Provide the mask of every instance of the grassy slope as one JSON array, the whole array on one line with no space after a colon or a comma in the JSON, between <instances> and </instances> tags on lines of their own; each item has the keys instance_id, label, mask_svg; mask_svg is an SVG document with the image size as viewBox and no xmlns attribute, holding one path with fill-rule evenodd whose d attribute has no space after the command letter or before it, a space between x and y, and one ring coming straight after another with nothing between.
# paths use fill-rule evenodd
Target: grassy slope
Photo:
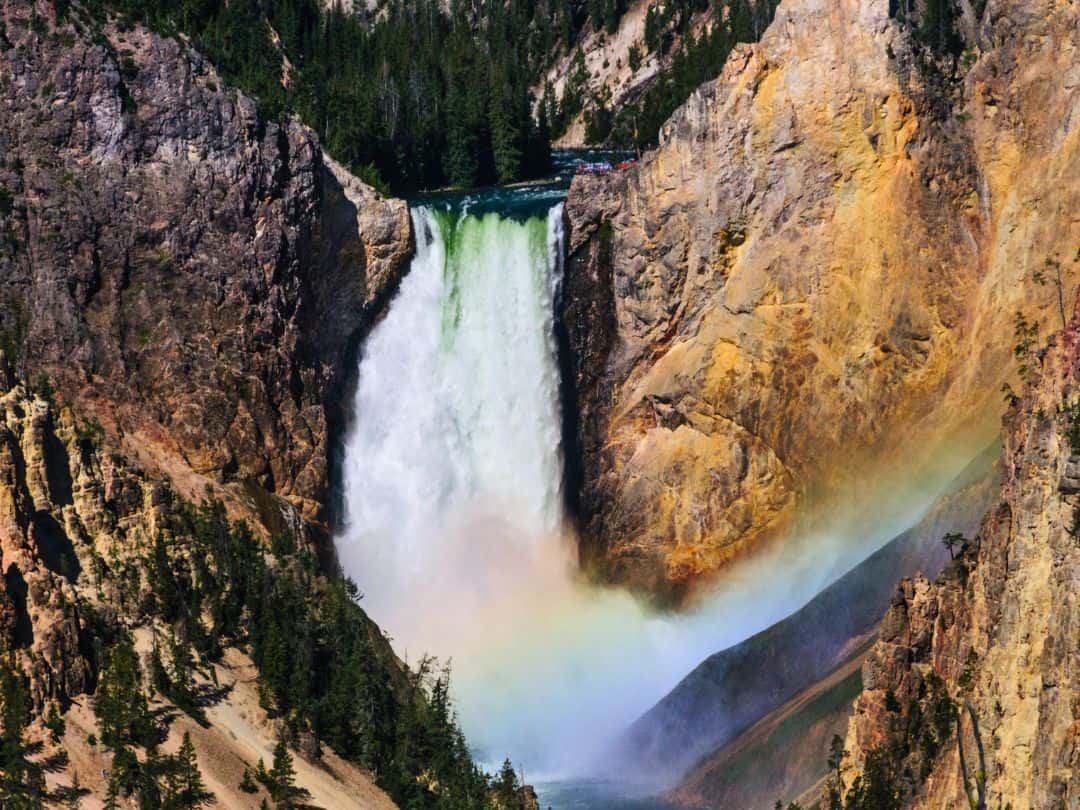
<instances>
[{"instance_id":1,"label":"grassy slope","mask_svg":"<svg viewBox=\"0 0 1080 810\"><path fill-rule=\"evenodd\" d=\"M844 731L854 698L861 690L861 667L869 647L865 647L834 671L764 717L725 746L704 758L668 797L675 803L689 807L772 808L777 799L787 802L812 790L826 774L826 751L833 735Z\"/></svg>"}]
</instances>

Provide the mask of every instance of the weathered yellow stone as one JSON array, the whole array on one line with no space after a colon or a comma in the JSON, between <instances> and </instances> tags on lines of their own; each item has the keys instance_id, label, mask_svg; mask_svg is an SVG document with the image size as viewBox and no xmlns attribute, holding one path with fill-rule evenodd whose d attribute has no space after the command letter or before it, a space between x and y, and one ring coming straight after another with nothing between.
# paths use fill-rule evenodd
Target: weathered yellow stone
<instances>
[{"instance_id":1,"label":"weathered yellow stone","mask_svg":"<svg viewBox=\"0 0 1080 810\"><path fill-rule=\"evenodd\" d=\"M1056 286L1034 280L1049 258L1060 262L1067 301L1080 275L1080 86L1059 81L1076 59L1077 7L1048 0L1016 0L995 21L1001 28L957 86L956 97L945 97L915 69L908 35L888 15L888 0L784 0L760 44L736 49L719 79L697 91L664 127L661 146L631 172L575 180L568 203L573 273L604 254L594 248L603 221L610 233L611 312L616 334L605 357L590 356L594 401L611 403L587 424L584 502L595 518L586 532L585 555L604 576L644 588L679 591L719 569L733 554L793 525L801 530L870 521L916 487L945 478L991 440L1002 411L1001 385L1016 380L1014 317L1020 312L1046 335L1061 326ZM767 485L729 474L731 459L741 454L753 470L775 472ZM1007 27L1039 29L1041 40L1008 34ZM673 429L657 439L657 425Z\"/></svg>"}]
</instances>

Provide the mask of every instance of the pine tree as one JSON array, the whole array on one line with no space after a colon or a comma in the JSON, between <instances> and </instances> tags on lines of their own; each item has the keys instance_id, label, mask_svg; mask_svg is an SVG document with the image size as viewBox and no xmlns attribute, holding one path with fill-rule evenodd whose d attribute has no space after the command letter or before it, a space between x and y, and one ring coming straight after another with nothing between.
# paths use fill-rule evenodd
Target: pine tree
<instances>
[{"instance_id":1,"label":"pine tree","mask_svg":"<svg viewBox=\"0 0 1080 810\"><path fill-rule=\"evenodd\" d=\"M157 604L157 610L166 622L173 622L180 616L183 608L183 602L174 572L174 566L167 549L164 533L159 531L156 535L148 568L148 574L150 590Z\"/></svg>"},{"instance_id":2,"label":"pine tree","mask_svg":"<svg viewBox=\"0 0 1080 810\"><path fill-rule=\"evenodd\" d=\"M644 36L647 49L654 52L659 48L660 28L657 9L653 3L648 7L645 20L645 31Z\"/></svg>"},{"instance_id":3,"label":"pine tree","mask_svg":"<svg viewBox=\"0 0 1080 810\"><path fill-rule=\"evenodd\" d=\"M198 766L196 753L189 734L185 731L181 746L174 759L170 781L171 792L176 801L175 806L187 810L196 810L213 802L213 795L206 789Z\"/></svg>"},{"instance_id":4,"label":"pine tree","mask_svg":"<svg viewBox=\"0 0 1080 810\"><path fill-rule=\"evenodd\" d=\"M119 810L119 798L120 790L118 780L114 774L110 774L106 794L104 805L104 810Z\"/></svg>"},{"instance_id":5,"label":"pine tree","mask_svg":"<svg viewBox=\"0 0 1080 810\"><path fill-rule=\"evenodd\" d=\"M66 724L56 701L51 701L44 720L45 726L50 730L50 738L54 744L58 744L66 731Z\"/></svg>"},{"instance_id":6,"label":"pine tree","mask_svg":"<svg viewBox=\"0 0 1080 810\"><path fill-rule=\"evenodd\" d=\"M130 637L125 635L112 647L107 664L101 675L98 688L94 698L94 710L101 727L101 738L106 745L116 749L128 742L149 746L156 743L156 731L150 718L147 700L142 688L142 674L137 655Z\"/></svg>"},{"instance_id":7,"label":"pine tree","mask_svg":"<svg viewBox=\"0 0 1080 810\"><path fill-rule=\"evenodd\" d=\"M957 38L954 28L953 7L949 0L926 0L920 28L920 35L929 46L940 52L944 52L957 49Z\"/></svg>"},{"instance_id":8,"label":"pine tree","mask_svg":"<svg viewBox=\"0 0 1080 810\"><path fill-rule=\"evenodd\" d=\"M30 695L23 675L10 661L3 661L0 665L0 699L3 703L0 716L3 726L0 736L0 797L4 798L4 810L33 810L42 807L43 781L40 767L25 757L25 735L30 719Z\"/></svg>"},{"instance_id":9,"label":"pine tree","mask_svg":"<svg viewBox=\"0 0 1080 810\"><path fill-rule=\"evenodd\" d=\"M514 807L520 800L520 786L517 774L508 757L504 762L495 781L494 790L500 801L500 806L508 808Z\"/></svg>"},{"instance_id":10,"label":"pine tree","mask_svg":"<svg viewBox=\"0 0 1080 810\"><path fill-rule=\"evenodd\" d=\"M945 534L942 541L950 556L950 560L955 559L955 549L962 548L966 541L962 533L951 532Z\"/></svg>"},{"instance_id":11,"label":"pine tree","mask_svg":"<svg viewBox=\"0 0 1080 810\"><path fill-rule=\"evenodd\" d=\"M155 631L152 641L151 664L151 682L155 690L164 695L168 695L171 690L172 686L171 682L161 656L157 633Z\"/></svg>"},{"instance_id":12,"label":"pine tree","mask_svg":"<svg viewBox=\"0 0 1080 810\"><path fill-rule=\"evenodd\" d=\"M585 141L590 144L600 144L606 141L611 132L613 121L612 111L607 106L605 97L594 97L592 109L586 115L586 124Z\"/></svg>"},{"instance_id":13,"label":"pine tree","mask_svg":"<svg viewBox=\"0 0 1080 810\"><path fill-rule=\"evenodd\" d=\"M623 5L621 0L606 0L604 11L604 27L606 32L610 35L616 33L621 18L624 11Z\"/></svg>"},{"instance_id":14,"label":"pine tree","mask_svg":"<svg viewBox=\"0 0 1080 810\"><path fill-rule=\"evenodd\" d=\"M260 758L256 766L254 773L256 779L269 789L271 782L271 778L270 774L266 769L262 758Z\"/></svg>"},{"instance_id":15,"label":"pine tree","mask_svg":"<svg viewBox=\"0 0 1080 810\"><path fill-rule=\"evenodd\" d=\"M64 805L67 810L82 810L82 800L83 790L77 770L72 774L72 783L67 793L67 797Z\"/></svg>"},{"instance_id":16,"label":"pine tree","mask_svg":"<svg viewBox=\"0 0 1080 810\"><path fill-rule=\"evenodd\" d=\"M172 757L161 757L155 747L150 747L146 752L144 761L140 763L132 752L127 771L130 775L129 780L138 796L140 810L179 810L179 806L175 795L172 790L171 780L173 761Z\"/></svg>"},{"instance_id":17,"label":"pine tree","mask_svg":"<svg viewBox=\"0 0 1080 810\"><path fill-rule=\"evenodd\" d=\"M754 14L748 0L734 0L730 13L730 28L734 41L742 43L754 41Z\"/></svg>"},{"instance_id":18,"label":"pine tree","mask_svg":"<svg viewBox=\"0 0 1080 810\"><path fill-rule=\"evenodd\" d=\"M173 689L188 699L193 691L192 674L194 667L194 659L190 646L174 634L169 634L169 647L170 669L169 678Z\"/></svg>"},{"instance_id":19,"label":"pine tree","mask_svg":"<svg viewBox=\"0 0 1080 810\"><path fill-rule=\"evenodd\" d=\"M279 807L291 807L295 791L295 774L292 757L284 740L280 739L274 748L273 763L269 776L270 780L270 793Z\"/></svg>"},{"instance_id":20,"label":"pine tree","mask_svg":"<svg viewBox=\"0 0 1080 810\"><path fill-rule=\"evenodd\" d=\"M521 133L515 120L512 107L513 99L508 97L509 91L504 68L498 67L493 77L492 83L493 95L489 112L489 122L496 177L500 183L510 183L519 175L522 156L520 146Z\"/></svg>"},{"instance_id":21,"label":"pine tree","mask_svg":"<svg viewBox=\"0 0 1080 810\"><path fill-rule=\"evenodd\" d=\"M257 792L258 788L253 779L252 774L249 768L245 766L241 781L238 786L240 790L246 793L253 794Z\"/></svg>"}]
</instances>

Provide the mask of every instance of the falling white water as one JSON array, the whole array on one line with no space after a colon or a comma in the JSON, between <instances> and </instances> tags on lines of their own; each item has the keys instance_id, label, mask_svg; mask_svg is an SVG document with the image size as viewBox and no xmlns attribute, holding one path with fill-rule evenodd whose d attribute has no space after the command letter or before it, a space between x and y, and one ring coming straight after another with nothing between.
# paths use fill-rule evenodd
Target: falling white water
<instances>
[{"instance_id":1,"label":"falling white water","mask_svg":"<svg viewBox=\"0 0 1080 810\"><path fill-rule=\"evenodd\" d=\"M416 208L412 214L417 244L416 256L389 313L370 336L363 353L355 405L356 422L346 449L347 533L339 545L350 570L367 589L367 606L406 642L448 608L438 601L453 597L455 611L495 586L502 566L492 564L499 558L532 554L538 542L558 533L561 514L561 475L558 375L552 336L552 309L562 238L561 212L522 223L489 214L482 218ZM430 602L433 617L417 606ZM476 543L493 538L482 550ZM416 617L422 627L408 625Z\"/></svg>"},{"instance_id":2,"label":"falling white water","mask_svg":"<svg viewBox=\"0 0 1080 810\"><path fill-rule=\"evenodd\" d=\"M623 593L589 587L577 579L562 522L558 373L552 327L554 293L563 253L561 206L522 223L496 215L461 216L419 208L412 211L418 252L388 312L364 345L345 470L347 526L338 540L339 559L365 594L364 606L390 634L399 653L414 661L423 652L453 660L454 689L464 730L480 755L494 762L510 754L528 777L581 774L599 748L662 696L707 655L738 642L793 612L846 570L915 521L952 472L945 470L939 480L919 482L880 507L880 519L872 530L793 539L733 568L700 611L676 617L652 615Z\"/></svg>"}]
</instances>

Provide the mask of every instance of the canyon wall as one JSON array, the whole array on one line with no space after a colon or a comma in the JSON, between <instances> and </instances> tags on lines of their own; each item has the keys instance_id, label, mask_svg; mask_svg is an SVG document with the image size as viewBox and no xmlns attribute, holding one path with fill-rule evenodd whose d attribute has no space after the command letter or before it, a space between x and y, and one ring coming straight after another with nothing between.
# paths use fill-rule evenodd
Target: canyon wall
<instances>
[{"instance_id":1,"label":"canyon wall","mask_svg":"<svg viewBox=\"0 0 1080 810\"><path fill-rule=\"evenodd\" d=\"M174 560L193 556L189 503L213 495L261 538L286 538L253 559L278 574L297 565L281 548L309 560L305 596L315 606L338 586L311 565L310 548L322 552L334 517L329 478L358 340L380 312L403 273L413 245L407 205L381 197L323 154L315 134L293 121L265 121L252 100L224 86L210 63L178 40L95 16L82 4L0 0L0 573L0 649L26 676L32 717L30 757L47 765L46 788L64 791L77 776L95 799L105 796L107 775L119 768L91 710L104 665L118 637L132 637L148 673L152 637L188 639L202 612L170 624L154 614L153 553L162 542ZM238 789L244 771L288 733L242 644L221 637L226 648L212 661L202 652L194 687L211 698L187 715L151 689L154 723L166 717L162 749L175 752L185 730L193 736L205 780L227 806L258 808L261 795ZM336 756L309 734L289 739L298 750L297 785L323 806L394 807L368 770ZM379 628L350 602L352 627L365 642L382 692L406 706L419 693ZM67 736L49 736L39 721L55 705L67 717ZM200 576L231 592L239 583L201 558Z\"/></svg>"},{"instance_id":2,"label":"canyon wall","mask_svg":"<svg viewBox=\"0 0 1080 810\"><path fill-rule=\"evenodd\" d=\"M9 360L27 380L42 381L86 419L95 419L145 467L173 480L182 491L199 495L205 485L230 485L225 495L273 529L283 508L324 531L329 517L330 430L341 425L336 410L357 336L396 283L412 248L406 204L383 199L324 157L313 132L294 122L264 121L252 100L224 86L209 63L178 41L95 19L79 4L58 21L51 3L4 2L0 7L0 233L0 332Z\"/></svg>"},{"instance_id":3,"label":"canyon wall","mask_svg":"<svg viewBox=\"0 0 1080 810\"><path fill-rule=\"evenodd\" d=\"M91 803L107 795L107 776L115 766L114 752L95 740L103 733L91 709L107 651L120 627L133 633L148 672L152 635L174 632L155 623L148 608L153 596L151 552L156 538L167 537L171 548L182 548L186 541L175 529L184 508L167 482L151 477L119 453L100 444L103 437L69 408L61 408L16 381L0 352L0 647L26 674L32 716L41 718L50 706L61 706L67 728L57 738L35 724L28 740L34 761L47 764L46 787L61 794L77 780ZM216 661L202 659L197 684L205 698L199 718L178 711L163 697L151 705L157 716L171 716L162 744L166 751L175 752L185 731L193 736L203 776L219 801L230 807L258 808L261 796L240 790L243 772L261 756L268 763L284 725L267 706L251 659L234 646ZM322 806L395 808L395 804L375 785L371 773L323 748L317 756L296 759L296 785ZM368 635L391 682L404 694L409 687L402 667L379 628L365 618L359 629ZM221 587L236 588L227 579Z\"/></svg>"},{"instance_id":4,"label":"canyon wall","mask_svg":"<svg viewBox=\"0 0 1080 810\"><path fill-rule=\"evenodd\" d=\"M684 803L694 806L685 796L713 794L723 768L716 763L753 723L804 692L812 691L846 666L847 675L858 668L851 662L864 654L874 639L882 615L889 605L899 576L935 575L949 557L940 539L950 531L973 535L1000 486L995 466L997 445L983 453L917 523L827 587L792 615L736 645L709 656L626 730L610 755L615 769L640 781L670 787L677 784ZM818 779L824 769L824 741L809 760L811 777L777 792L789 800ZM746 790L746 779L728 774L725 780ZM760 806L771 806L777 796L758 796Z\"/></svg>"},{"instance_id":5,"label":"canyon wall","mask_svg":"<svg viewBox=\"0 0 1080 810\"><path fill-rule=\"evenodd\" d=\"M701 87L664 127L661 146L628 171L574 179L567 204L570 252L560 323L578 419L568 432L572 496L582 531L582 560L596 575L676 603L733 558L782 533L824 531L873 523L902 506L912 488L944 481L992 439L1002 408L1001 385L1015 378L1016 316L1045 333L1059 328L1078 273L1080 178L1080 62L1076 5L1062 0L991 0L966 30L966 49L959 58L935 52L889 16L888 0L784 0L761 43L736 49L718 80Z\"/></svg>"},{"instance_id":6,"label":"canyon wall","mask_svg":"<svg viewBox=\"0 0 1080 810\"><path fill-rule=\"evenodd\" d=\"M1076 514L1080 492L1080 411L1078 392L1080 322L1074 319L1067 330L1053 339L1022 398L1016 398L1005 419L1002 487L998 501L986 515L980 532L933 583L921 577L902 581L881 627L881 635L863 668L864 692L858 697L846 737L847 756L842 773L845 791L858 780L857 790L893 792L904 806L933 808L956 806L1065 808L1076 805L1080 719L1080 687L1075 654L1078 625L1076 583L1080 575Z\"/></svg>"},{"instance_id":7,"label":"canyon wall","mask_svg":"<svg viewBox=\"0 0 1080 810\"><path fill-rule=\"evenodd\" d=\"M333 553L327 536L336 516L330 484L359 342L398 284L413 246L405 202L384 199L324 155L313 132L291 120L265 120L253 100L225 87L212 67L183 43L90 11L101 4L0 0L0 571L0 663L6 703L26 686L29 726L3 731L28 743L9 758L27 766L19 788L30 797L92 805L205 801L177 797L177 751L188 734L202 779L221 806L255 809L266 804L369 808L496 805L492 784L473 762L430 663L407 668L360 606L361 592L312 552ZM536 807L532 789L518 788L499 807ZM295 778L266 776L290 749ZM0 794L20 777L7 772Z\"/></svg>"}]
</instances>

